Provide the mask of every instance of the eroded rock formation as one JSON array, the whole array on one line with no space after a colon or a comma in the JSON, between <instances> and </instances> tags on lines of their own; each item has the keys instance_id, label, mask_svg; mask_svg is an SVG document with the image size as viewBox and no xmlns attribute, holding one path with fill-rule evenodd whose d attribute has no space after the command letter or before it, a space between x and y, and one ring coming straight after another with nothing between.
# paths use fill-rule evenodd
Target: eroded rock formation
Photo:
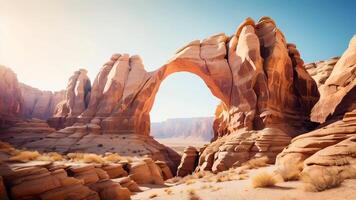
<instances>
[{"instance_id":1,"label":"eroded rock formation","mask_svg":"<svg viewBox=\"0 0 356 200\"><path fill-rule=\"evenodd\" d=\"M132 56L115 54L102 68L94 81L87 108L74 119L70 117L68 125L78 122L85 123L94 123L99 125L103 133L132 133L142 135L149 135L150 127L149 113L152 107L155 96L163 80L172 73L183 71L194 73L201 77L215 96L222 101L228 116L219 126L227 126L219 129L228 133L243 128L250 130L273 126L297 134L297 130L301 131L308 119L310 109L318 99L318 91L314 81L305 70L299 54L294 45L287 44L283 35L270 18L264 17L256 25L250 17L240 25L233 36L229 37L223 33L215 35L201 41L194 41L179 50L164 66L153 72L146 72L139 56ZM60 121L64 118L68 118L66 109L59 109L52 121ZM71 104L66 103L67 109L73 109Z\"/></svg>"},{"instance_id":2,"label":"eroded rock formation","mask_svg":"<svg viewBox=\"0 0 356 200\"><path fill-rule=\"evenodd\" d=\"M55 110L57 105L63 100L65 96L65 92L64 90L56 92L46 91L42 91L36 88L34 88L25 84L19 83L20 87L21 93L23 100L23 112L22 117L27 118L35 118L45 120L53 116Z\"/></svg>"},{"instance_id":3,"label":"eroded rock formation","mask_svg":"<svg viewBox=\"0 0 356 200\"><path fill-rule=\"evenodd\" d=\"M307 65L308 71L311 71L312 76L317 80L321 96L319 100L312 110L311 115L312 119L319 122L324 122L315 130L297 137L292 140L290 145L279 154L277 160L277 165L283 165L286 163L292 163L299 166L304 166L304 171L315 170L322 170L329 167L336 169L347 177L348 176L356 173L356 169L355 165L356 161L356 139L356 111L355 107L356 97L355 91L356 81L356 35L351 40L348 48L339 59L332 59L325 62L314 63Z\"/></svg>"},{"instance_id":4,"label":"eroded rock formation","mask_svg":"<svg viewBox=\"0 0 356 200\"><path fill-rule=\"evenodd\" d=\"M36 118L45 120L53 116L54 110L58 103L64 99L64 91L55 92L45 91L40 90L19 82L17 79L17 75L9 68L0 65L0 128L5 128L13 125L17 122L22 119Z\"/></svg>"},{"instance_id":5,"label":"eroded rock formation","mask_svg":"<svg viewBox=\"0 0 356 200\"><path fill-rule=\"evenodd\" d=\"M4 66L0 66L0 78L1 76L0 83L0 129L6 127L10 126L17 117L19 117L22 111L22 98L21 93L16 74L10 69Z\"/></svg>"},{"instance_id":6,"label":"eroded rock formation","mask_svg":"<svg viewBox=\"0 0 356 200\"><path fill-rule=\"evenodd\" d=\"M240 25L231 37L223 33L215 35L200 41L196 40L181 48L165 65L153 72L147 72L139 56L130 56L126 54L114 54L110 59L101 69L91 86L85 70L78 70L69 80L67 87L65 100L58 104L53 118L49 119L49 124L57 129L67 127L45 136L42 141L36 141L23 145L27 148L45 150L54 149L61 152L80 151L97 152L113 151L125 155L135 152L143 155L148 154L167 162L171 168L175 171L179 157L170 150L154 141L150 136L150 118L149 113L154 102L155 96L163 80L172 73L184 71L193 73L201 77L213 94L220 99L221 103L218 107L214 124L215 133L214 137L216 141L207 147L201 154L199 164L202 169L217 171L228 168L233 164L259 155L268 155L270 162L274 162L274 157L287 145L291 137L307 131L310 126L309 115L313 105L317 102L319 95L316 84L303 66L303 62L295 45L286 43L286 39L273 20L267 17L263 17L256 23L249 17ZM126 149L128 141L135 145L135 149L130 148Z\"/></svg>"}]
</instances>

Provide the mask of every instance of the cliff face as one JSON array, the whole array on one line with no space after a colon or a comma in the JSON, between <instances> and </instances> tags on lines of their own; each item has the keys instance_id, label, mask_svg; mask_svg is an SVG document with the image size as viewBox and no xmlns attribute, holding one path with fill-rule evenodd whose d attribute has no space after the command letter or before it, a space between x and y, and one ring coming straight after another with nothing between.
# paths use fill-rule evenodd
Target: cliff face
<instances>
[{"instance_id":1,"label":"cliff face","mask_svg":"<svg viewBox=\"0 0 356 200\"><path fill-rule=\"evenodd\" d=\"M22 83L19 84L21 92L21 93L23 100L23 109L22 116L25 118L36 118L45 120L51 117L52 117L56 107L59 103L59 102L63 100L65 96L65 91L63 90L58 92L44 91L32 87Z\"/></svg>"},{"instance_id":2,"label":"cliff face","mask_svg":"<svg viewBox=\"0 0 356 200\"><path fill-rule=\"evenodd\" d=\"M211 140L213 136L213 117L200 117L198 118L178 118L168 119L162 122L157 122L151 123L151 135L156 138L174 138L191 139L207 141Z\"/></svg>"},{"instance_id":3,"label":"cliff face","mask_svg":"<svg viewBox=\"0 0 356 200\"><path fill-rule=\"evenodd\" d=\"M23 100L21 94L20 87L17 78L16 74L10 69L4 66L0 66L0 121L0 128L3 128L8 126L12 124L12 121L21 116L22 110L22 104Z\"/></svg>"},{"instance_id":4,"label":"cliff face","mask_svg":"<svg viewBox=\"0 0 356 200\"><path fill-rule=\"evenodd\" d=\"M52 116L55 109L58 103L64 99L64 91L57 92L43 91L29 86L19 82L15 73L9 68L3 67L5 66L0 66L0 122L1 120L0 127L4 128L8 126L11 121L17 121L21 119L37 118L45 120Z\"/></svg>"},{"instance_id":5,"label":"cliff face","mask_svg":"<svg viewBox=\"0 0 356 200\"><path fill-rule=\"evenodd\" d=\"M348 48L339 59L331 59L327 61L308 64L307 69L318 82L319 90L321 95L319 100L312 110L311 115L311 119L321 123L317 129L294 138L291 142L291 144L280 153L277 158L277 164L284 165L287 163L300 166L304 166L304 171L317 170L322 170L322 168L333 168L341 173L351 174L355 172L356 154L356 78L356 36L352 37Z\"/></svg>"}]
</instances>

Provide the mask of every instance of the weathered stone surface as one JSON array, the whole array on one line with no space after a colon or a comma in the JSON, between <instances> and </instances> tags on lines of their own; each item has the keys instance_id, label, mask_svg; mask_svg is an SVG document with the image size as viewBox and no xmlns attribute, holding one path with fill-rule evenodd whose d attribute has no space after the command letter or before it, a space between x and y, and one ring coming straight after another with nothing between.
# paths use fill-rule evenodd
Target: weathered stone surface
<instances>
[{"instance_id":1,"label":"weathered stone surface","mask_svg":"<svg viewBox=\"0 0 356 200\"><path fill-rule=\"evenodd\" d=\"M343 119L321 127L311 132L298 136L291 141L291 144L280 153L277 158L277 164L282 165L285 163L293 163L297 165L305 165L303 166L316 165L332 166L341 165L348 165L355 162L355 157L353 156L355 153L355 143L354 138L356 135L356 110L346 113Z\"/></svg>"},{"instance_id":2,"label":"weathered stone surface","mask_svg":"<svg viewBox=\"0 0 356 200\"><path fill-rule=\"evenodd\" d=\"M198 152L196 148L190 146L184 149L183 155L181 159L180 165L178 166L177 175L178 176L184 177L185 176L192 173L197 165L198 159Z\"/></svg>"},{"instance_id":3,"label":"weathered stone surface","mask_svg":"<svg viewBox=\"0 0 356 200\"><path fill-rule=\"evenodd\" d=\"M0 78L1 76L0 83L0 128L9 127L7 126L12 125L13 122L12 122L15 118L19 117L22 111L22 104L23 100L22 98L20 89L16 74L10 69L4 66L0 65Z\"/></svg>"},{"instance_id":4,"label":"weathered stone surface","mask_svg":"<svg viewBox=\"0 0 356 200\"><path fill-rule=\"evenodd\" d=\"M53 116L55 110L57 105L62 101L64 100L65 96L65 92L64 90L56 92L46 91L42 91L36 88L31 87L27 85L20 83L19 86L20 86L21 94L23 98L23 111L22 116L26 118L36 118L45 120Z\"/></svg>"},{"instance_id":5,"label":"weathered stone surface","mask_svg":"<svg viewBox=\"0 0 356 200\"><path fill-rule=\"evenodd\" d=\"M160 167L155 164L152 159L148 158L147 158L142 161L137 161L130 164L129 173L129 177L133 180L139 184L145 184L149 183L162 185L164 182Z\"/></svg>"},{"instance_id":6,"label":"weathered stone surface","mask_svg":"<svg viewBox=\"0 0 356 200\"><path fill-rule=\"evenodd\" d=\"M123 168L122 164L109 164L111 165L103 166L102 169L106 171L109 176L110 179L122 177L127 176L128 174Z\"/></svg>"},{"instance_id":7,"label":"weathered stone surface","mask_svg":"<svg viewBox=\"0 0 356 200\"><path fill-rule=\"evenodd\" d=\"M343 54L337 62L328 78L326 80L324 84L319 87L321 98L314 107L311 114L311 120L322 123L326 121L328 118L333 117L342 116L345 112L350 111L356 108L356 44L356 36L353 36L349 44L348 48Z\"/></svg>"}]
</instances>

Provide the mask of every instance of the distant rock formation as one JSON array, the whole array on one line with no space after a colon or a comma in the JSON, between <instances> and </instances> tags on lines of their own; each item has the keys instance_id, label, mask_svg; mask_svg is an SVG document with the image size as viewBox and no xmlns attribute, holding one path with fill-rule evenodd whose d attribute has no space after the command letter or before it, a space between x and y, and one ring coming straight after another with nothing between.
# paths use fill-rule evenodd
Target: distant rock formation
<instances>
[{"instance_id":1,"label":"distant rock formation","mask_svg":"<svg viewBox=\"0 0 356 200\"><path fill-rule=\"evenodd\" d=\"M36 118L45 120L53 116L55 110L57 105L59 104L59 102L63 101L65 95L65 91L64 90L56 92L46 91L42 91L22 83L19 83L20 88L22 97L23 99L23 112L22 116L26 118Z\"/></svg>"},{"instance_id":2,"label":"distant rock formation","mask_svg":"<svg viewBox=\"0 0 356 200\"><path fill-rule=\"evenodd\" d=\"M45 120L53 116L54 110L58 103L64 99L64 90L58 92L42 91L36 88L31 87L25 84L21 83L17 80L17 75L9 68L0 65L0 128L8 127L12 125L16 122L21 119L27 119L34 118L41 119Z\"/></svg>"},{"instance_id":3,"label":"distant rock formation","mask_svg":"<svg viewBox=\"0 0 356 200\"><path fill-rule=\"evenodd\" d=\"M192 118L176 118L168 119L164 121L160 122L155 122L151 123L151 135L155 138L173 138L192 139L206 141L210 141L213 136L213 117L194 117Z\"/></svg>"},{"instance_id":4,"label":"distant rock formation","mask_svg":"<svg viewBox=\"0 0 356 200\"><path fill-rule=\"evenodd\" d=\"M12 121L21 115L22 111L22 104L23 100L21 94L20 87L17 78L16 74L10 69L4 66L0 66L0 121L0 128L8 127L12 123L14 123Z\"/></svg>"}]
</instances>

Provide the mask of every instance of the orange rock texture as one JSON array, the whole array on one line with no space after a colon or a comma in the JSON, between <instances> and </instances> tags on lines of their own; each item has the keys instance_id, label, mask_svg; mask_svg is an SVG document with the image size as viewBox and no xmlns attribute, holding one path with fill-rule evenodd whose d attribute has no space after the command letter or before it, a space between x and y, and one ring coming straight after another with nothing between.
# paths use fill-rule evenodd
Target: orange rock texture
<instances>
[{"instance_id":1,"label":"orange rock texture","mask_svg":"<svg viewBox=\"0 0 356 200\"><path fill-rule=\"evenodd\" d=\"M322 123L315 130L293 138L290 145L279 154L277 158L277 164L282 165L286 163L295 163L293 164L304 166L304 171L315 170L319 170L330 167L336 169L347 178L355 174L356 154L356 92L356 36L352 37L348 48L340 58L335 58L328 61L308 64L307 68L318 83L320 94L320 99L313 108L311 114L311 119Z\"/></svg>"}]
</instances>

